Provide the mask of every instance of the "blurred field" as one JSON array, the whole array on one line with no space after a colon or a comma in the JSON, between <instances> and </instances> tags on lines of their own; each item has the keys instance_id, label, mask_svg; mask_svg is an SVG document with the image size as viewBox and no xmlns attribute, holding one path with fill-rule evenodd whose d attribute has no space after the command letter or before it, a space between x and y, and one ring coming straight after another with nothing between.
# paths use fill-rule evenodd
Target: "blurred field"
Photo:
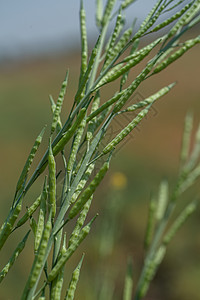
<instances>
[{"instance_id":1,"label":"blurred field","mask_svg":"<svg viewBox=\"0 0 200 300\"><path fill-rule=\"evenodd\" d=\"M99 274L105 275L107 271L102 267L107 267L108 271L114 270L116 277L116 299L121 299L127 256L132 256L134 263L134 279L136 283L143 259L143 239L150 193L156 193L159 182L164 177L168 178L172 186L178 172L178 164L184 118L188 108L194 112L195 129L199 121L200 111L200 65L199 61L200 47L196 47L177 62L160 75L146 81L138 90L136 97L147 97L162 87L176 80L178 83L174 90L157 103L149 116L121 149L114 156L111 169L103 187L98 190L92 208L91 217L97 210L100 214L89 237L83 244L82 249L86 253L79 287L75 299L85 300L96 299L95 285L99 280ZM79 57L75 54L66 56L48 58L35 61L17 62L7 65L2 65L0 72L0 137L1 141L0 156L1 171L0 176L1 204L0 219L2 223L7 213L13 198L16 182L35 138L45 124L50 124L51 114L48 96L51 93L56 100L62 80L68 67L70 72L67 94L62 113L63 120L72 102L78 82L79 66ZM168 253L146 299L151 300L178 300L199 299L200 258L199 215L199 210L184 226L170 246ZM122 208L119 213L117 235L113 251L101 261L98 249L99 234L104 214L104 205L111 197L115 197L115 187L110 184L110 180L115 172L123 173L127 181L127 187L119 192ZM2 285L0 295L0 300L19 299L24 285L33 255L31 247L33 241L30 239L28 247ZM12 252L13 241L9 241L1 256L2 266L6 263L7 256ZM40 192L39 181L36 189L28 194L28 202ZM81 256L81 251L68 266L69 270L74 268ZM199 196L199 185L185 196L192 199L197 193ZM111 90L105 90L105 101L112 94ZM40 153L41 156L47 144L47 137ZM120 124L114 124L113 131Z\"/></svg>"}]
</instances>

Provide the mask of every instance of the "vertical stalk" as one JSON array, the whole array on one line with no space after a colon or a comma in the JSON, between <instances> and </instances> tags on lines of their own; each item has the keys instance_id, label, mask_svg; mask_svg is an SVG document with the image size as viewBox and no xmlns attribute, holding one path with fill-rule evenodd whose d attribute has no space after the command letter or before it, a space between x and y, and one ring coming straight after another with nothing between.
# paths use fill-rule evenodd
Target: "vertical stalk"
<instances>
[{"instance_id":1,"label":"vertical stalk","mask_svg":"<svg viewBox=\"0 0 200 300\"><path fill-rule=\"evenodd\" d=\"M105 40L108 27L108 22L103 26L102 30L100 40L98 51L93 67L88 84L87 86L86 93L86 95L88 91L90 91L94 84L97 72L99 65L100 58L102 51Z\"/></svg>"}]
</instances>

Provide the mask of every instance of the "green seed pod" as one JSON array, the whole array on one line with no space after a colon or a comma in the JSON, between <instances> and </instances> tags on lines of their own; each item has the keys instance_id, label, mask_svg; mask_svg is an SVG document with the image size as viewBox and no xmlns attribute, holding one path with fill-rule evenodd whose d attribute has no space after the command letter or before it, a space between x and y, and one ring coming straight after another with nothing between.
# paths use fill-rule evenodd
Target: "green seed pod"
<instances>
[{"instance_id":1,"label":"green seed pod","mask_svg":"<svg viewBox=\"0 0 200 300\"><path fill-rule=\"evenodd\" d=\"M98 84L97 87L99 87L115 80L127 72L132 68L142 61L151 51L161 40L162 39L160 39L155 42L151 44L151 48L148 44L149 47L145 47L146 49L140 52L140 56L139 54L135 59L129 60L127 64L121 67L121 64L116 65L113 69L106 74Z\"/></svg>"},{"instance_id":2,"label":"green seed pod","mask_svg":"<svg viewBox=\"0 0 200 300\"><path fill-rule=\"evenodd\" d=\"M116 0L108 0L106 5L104 11L102 19L102 27L106 25L108 23L109 23L110 18L113 8L115 4Z\"/></svg>"},{"instance_id":3,"label":"green seed pod","mask_svg":"<svg viewBox=\"0 0 200 300\"><path fill-rule=\"evenodd\" d=\"M61 116L58 116L56 128L56 131L57 133L61 131L60 130L62 129L62 123L60 117ZM54 113L56 106L55 102L54 101L52 96L50 94L49 97L51 105L51 109L52 113Z\"/></svg>"},{"instance_id":4,"label":"green seed pod","mask_svg":"<svg viewBox=\"0 0 200 300\"><path fill-rule=\"evenodd\" d=\"M85 10L83 6L83 1L81 1L80 17L81 35L81 69L80 82L85 73L87 69L88 49L87 42L87 38L86 21L86 17Z\"/></svg>"},{"instance_id":5,"label":"green seed pod","mask_svg":"<svg viewBox=\"0 0 200 300\"><path fill-rule=\"evenodd\" d=\"M176 3L167 9L165 9L165 13L171 11L172 10L183 3L185 0L179 0L178 3Z\"/></svg>"},{"instance_id":6,"label":"green seed pod","mask_svg":"<svg viewBox=\"0 0 200 300\"><path fill-rule=\"evenodd\" d=\"M155 262L156 266L159 266L163 259L166 252L166 248L165 245L161 245L158 249L154 259L154 264Z\"/></svg>"},{"instance_id":7,"label":"green seed pod","mask_svg":"<svg viewBox=\"0 0 200 300\"><path fill-rule=\"evenodd\" d=\"M84 118L86 113L86 108L82 108L79 113L76 120L73 125L69 128L69 130L65 133L64 134L60 140L55 146L53 149L53 155L56 156L59 152L63 150L64 147L73 135Z\"/></svg>"},{"instance_id":8,"label":"green seed pod","mask_svg":"<svg viewBox=\"0 0 200 300\"><path fill-rule=\"evenodd\" d=\"M51 290L51 300L54 300L61 299L62 287L63 287L64 275L64 267L63 267L58 274L56 278L52 281Z\"/></svg>"},{"instance_id":9,"label":"green seed pod","mask_svg":"<svg viewBox=\"0 0 200 300\"><path fill-rule=\"evenodd\" d=\"M149 21L143 29L141 33L139 34L142 34L148 30L149 28L153 26L153 25L157 20L160 16L162 12L165 8L165 4L164 4L162 5L161 5L157 12Z\"/></svg>"},{"instance_id":10,"label":"green seed pod","mask_svg":"<svg viewBox=\"0 0 200 300\"><path fill-rule=\"evenodd\" d=\"M36 234L35 236L34 249L35 253L37 252L41 239L43 233L45 222L46 213L46 209L47 191L47 181L45 176L45 180L41 197L40 209L38 218Z\"/></svg>"},{"instance_id":11,"label":"green seed pod","mask_svg":"<svg viewBox=\"0 0 200 300\"><path fill-rule=\"evenodd\" d=\"M134 40L141 37L155 22L159 16L160 14L160 10L158 10L160 5L163 1L164 0L158 0L154 7L152 9L149 13L145 19L142 23L139 30L138 31L133 38L133 40ZM156 14L157 9L158 11Z\"/></svg>"},{"instance_id":12,"label":"green seed pod","mask_svg":"<svg viewBox=\"0 0 200 300\"><path fill-rule=\"evenodd\" d=\"M141 28L145 27L148 22L149 24L150 18L151 20L153 16L159 7L163 0L158 0L155 5L149 13L145 19L142 23L140 27Z\"/></svg>"},{"instance_id":13,"label":"green seed pod","mask_svg":"<svg viewBox=\"0 0 200 300\"><path fill-rule=\"evenodd\" d=\"M147 265L146 263L146 273L142 283L138 292L139 293L136 293L138 299L142 299L146 294L150 284L150 282L154 275L154 264L151 260L150 263L149 261Z\"/></svg>"},{"instance_id":14,"label":"green seed pod","mask_svg":"<svg viewBox=\"0 0 200 300\"><path fill-rule=\"evenodd\" d=\"M138 114L124 129L122 129L120 133L104 148L102 152L102 155L104 155L114 150L115 147L131 132L141 121L147 114L151 106L150 104L148 107L144 109L139 113Z\"/></svg>"},{"instance_id":15,"label":"green seed pod","mask_svg":"<svg viewBox=\"0 0 200 300\"><path fill-rule=\"evenodd\" d=\"M37 209L39 207L41 200L41 194L35 201L27 210L27 211L24 215L18 222L16 226L16 228L17 228L23 225L33 214Z\"/></svg>"},{"instance_id":16,"label":"green seed pod","mask_svg":"<svg viewBox=\"0 0 200 300\"><path fill-rule=\"evenodd\" d=\"M194 202L188 204L186 207L177 218L171 226L165 235L163 239L164 246L165 245L167 245L171 240L179 229L184 223L191 214L196 210L197 206L197 202L196 201L192 201Z\"/></svg>"},{"instance_id":17,"label":"green seed pod","mask_svg":"<svg viewBox=\"0 0 200 300\"><path fill-rule=\"evenodd\" d=\"M11 210L8 216L6 221L5 222L2 226L0 232L0 251L9 236L11 233L15 222L18 217L19 213L21 212L22 206L22 198Z\"/></svg>"},{"instance_id":18,"label":"green seed pod","mask_svg":"<svg viewBox=\"0 0 200 300\"><path fill-rule=\"evenodd\" d=\"M22 200L20 200L18 204L12 209L11 214L9 218L9 223L12 227L13 226L18 216L21 211L22 207Z\"/></svg>"},{"instance_id":19,"label":"green seed pod","mask_svg":"<svg viewBox=\"0 0 200 300\"><path fill-rule=\"evenodd\" d=\"M36 200L32 205L31 207L27 209L27 211L23 217L19 220L16 226L16 228L22 226L33 214L37 209L39 206L41 202L41 200L43 196L44 191L43 189L42 193Z\"/></svg>"},{"instance_id":20,"label":"green seed pod","mask_svg":"<svg viewBox=\"0 0 200 300\"><path fill-rule=\"evenodd\" d=\"M70 204L73 204L76 200L82 191L90 176L94 168L94 164L90 164L87 169L83 177L80 181L78 185L77 186L76 190L73 195L71 199Z\"/></svg>"},{"instance_id":21,"label":"green seed pod","mask_svg":"<svg viewBox=\"0 0 200 300\"><path fill-rule=\"evenodd\" d=\"M156 216L157 222L160 222L163 218L167 206L168 198L168 182L165 180L163 180L160 185L158 198L157 207Z\"/></svg>"},{"instance_id":22,"label":"green seed pod","mask_svg":"<svg viewBox=\"0 0 200 300\"><path fill-rule=\"evenodd\" d=\"M166 252L166 247L163 245L161 245L158 249L154 255L152 259L150 259L146 262L146 266L145 271L144 278L139 290L136 294L136 296L139 298L137 299L142 299L146 294L150 284L155 275L156 271L157 271L158 267L162 261Z\"/></svg>"},{"instance_id":23,"label":"green seed pod","mask_svg":"<svg viewBox=\"0 0 200 300\"><path fill-rule=\"evenodd\" d=\"M23 239L18 245L14 251L10 259L6 265L2 270L0 273L0 284L2 281L5 277L16 260L17 258L24 248L29 234L30 233L30 229Z\"/></svg>"},{"instance_id":24,"label":"green seed pod","mask_svg":"<svg viewBox=\"0 0 200 300\"><path fill-rule=\"evenodd\" d=\"M77 129L77 130L73 143L71 151L68 162L67 167L67 171L71 177L71 173L73 169L77 154L83 134L86 124L86 118L84 118Z\"/></svg>"},{"instance_id":25,"label":"green seed pod","mask_svg":"<svg viewBox=\"0 0 200 300\"><path fill-rule=\"evenodd\" d=\"M55 130L58 122L58 121L60 117L61 110L64 98L66 91L66 89L68 81L68 74L69 72L67 71L65 78L62 84L61 90L57 101L56 106L53 113L53 119L51 127L51 133L52 135Z\"/></svg>"},{"instance_id":26,"label":"green seed pod","mask_svg":"<svg viewBox=\"0 0 200 300\"><path fill-rule=\"evenodd\" d=\"M92 200L93 196L91 196L84 206L81 212L80 211L80 216L78 218L74 229L70 237L68 244L70 246L72 244L73 240L77 238L84 223L90 207L91 205Z\"/></svg>"},{"instance_id":27,"label":"green seed pod","mask_svg":"<svg viewBox=\"0 0 200 300\"><path fill-rule=\"evenodd\" d=\"M154 277L159 266L163 259L166 252L166 247L163 245L162 244L154 254L153 258L147 262L146 267L145 277L144 278L142 287L139 294L142 299L146 294L150 284Z\"/></svg>"},{"instance_id":28,"label":"green seed pod","mask_svg":"<svg viewBox=\"0 0 200 300\"><path fill-rule=\"evenodd\" d=\"M19 179L17 183L16 191L15 195L17 195L17 193L21 188L26 178L29 171L34 158L37 151L42 141L42 137L43 137L46 126L42 129L42 131L41 132L36 139L34 144L29 155L24 167L21 174Z\"/></svg>"},{"instance_id":29,"label":"green seed pod","mask_svg":"<svg viewBox=\"0 0 200 300\"><path fill-rule=\"evenodd\" d=\"M37 277L41 268L42 263L44 258L46 249L48 242L51 230L51 214L50 214L47 222L44 229L42 237L37 253L35 257L35 260L33 265L33 269L31 270L30 279L30 287L32 287L35 283L37 279Z\"/></svg>"},{"instance_id":30,"label":"green seed pod","mask_svg":"<svg viewBox=\"0 0 200 300\"><path fill-rule=\"evenodd\" d=\"M103 67L103 69L104 71L113 60L114 58L118 56L119 52L123 49L129 40L132 34L133 28L131 27L124 32L122 36L118 42L115 46L116 47L112 48L108 49L108 50L105 63Z\"/></svg>"},{"instance_id":31,"label":"green seed pod","mask_svg":"<svg viewBox=\"0 0 200 300\"><path fill-rule=\"evenodd\" d=\"M113 49L117 38L118 38L122 28L123 21L121 13L121 10L119 10L119 12L117 16L116 23L111 37L109 41L107 46L106 47L106 52L109 52L110 47L111 48ZM107 53L106 55L106 60L107 58Z\"/></svg>"},{"instance_id":32,"label":"green seed pod","mask_svg":"<svg viewBox=\"0 0 200 300\"><path fill-rule=\"evenodd\" d=\"M49 299L54 300L61 299L62 287L63 287L64 275L64 267L63 267L60 272L59 272L57 276L53 281L51 287L51 298Z\"/></svg>"},{"instance_id":33,"label":"green seed pod","mask_svg":"<svg viewBox=\"0 0 200 300\"><path fill-rule=\"evenodd\" d=\"M109 162L105 162L99 171L89 185L83 192L80 196L79 198L71 209L68 216L68 219L71 219L75 217L83 208L85 204L93 194L100 183L104 177L107 172L109 168Z\"/></svg>"},{"instance_id":34,"label":"green seed pod","mask_svg":"<svg viewBox=\"0 0 200 300\"><path fill-rule=\"evenodd\" d=\"M89 233L90 232L91 226L96 217L96 215L81 231L79 235L68 248L67 247L66 253L63 254L58 261L51 271L48 276L48 281L50 281L51 282L57 275L63 267L67 261L76 250L81 243Z\"/></svg>"},{"instance_id":35,"label":"green seed pod","mask_svg":"<svg viewBox=\"0 0 200 300\"><path fill-rule=\"evenodd\" d=\"M159 38L157 39L151 43L137 51L135 51L126 57L124 58L122 62L128 62L135 59L139 56L143 56L144 53L148 53L147 54L157 45L164 39L161 38Z\"/></svg>"},{"instance_id":36,"label":"green seed pod","mask_svg":"<svg viewBox=\"0 0 200 300\"><path fill-rule=\"evenodd\" d=\"M52 217L51 216L51 212L50 212L42 237L37 253L34 260L30 274L23 293L21 300L26 300L30 298L30 290L32 289L37 282L38 280L38 276L40 275L41 269L43 265L43 261L45 256L46 250L50 235L51 231L51 226L52 228L51 221ZM28 297L29 295L29 298L26 297Z\"/></svg>"},{"instance_id":37,"label":"green seed pod","mask_svg":"<svg viewBox=\"0 0 200 300\"><path fill-rule=\"evenodd\" d=\"M50 138L49 145L48 159L49 175L49 180L48 197L48 201L50 209L51 211L52 209L52 219L54 219L56 212L56 166L51 145L51 140Z\"/></svg>"},{"instance_id":38,"label":"green seed pod","mask_svg":"<svg viewBox=\"0 0 200 300\"><path fill-rule=\"evenodd\" d=\"M158 73L159 72L166 68L169 65L179 58L186 52L198 43L200 43L200 36L199 36L195 38L187 41L185 42L183 47L176 51L160 64L155 68L152 74Z\"/></svg>"},{"instance_id":39,"label":"green seed pod","mask_svg":"<svg viewBox=\"0 0 200 300\"><path fill-rule=\"evenodd\" d=\"M121 8L124 9L126 8L134 2L137 0L123 0L125 1L121 4Z\"/></svg>"},{"instance_id":40,"label":"green seed pod","mask_svg":"<svg viewBox=\"0 0 200 300\"><path fill-rule=\"evenodd\" d=\"M168 38L172 37L176 32L186 24L197 14L199 10L200 0L195 0L197 1L192 2L192 5L187 11L176 23L171 29L168 34L167 37Z\"/></svg>"},{"instance_id":41,"label":"green seed pod","mask_svg":"<svg viewBox=\"0 0 200 300\"><path fill-rule=\"evenodd\" d=\"M110 70L99 82L95 88L97 89L102 86L114 80L120 76L120 75L115 78L115 75L118 74L123 67L122 64L118 64L111 69Z\"/></svg>"},{"instance_id":42,"label":"green seed pod","mask_svg":"<svg viewBox=\"0 0 200 300\"><path fill-rule=\"evenodd\" d=\"M161 29L172 23L174 21L181 17L191 6L194 3L192 2L186 5L179 11L163 22L155 27L150 31L150 33L155 32L156 32Z\"/></svg>"},{"instance_id":43,"label":"green seed pod","mask_svg":"<svg viewBox=\"0 0 200 300\"><path fill-rule=\"evenodd\" d=\"M98 109L100 104L100 91L97 91L95 95L94 99L92 103L91 112L92 113Z\"/></svg>"},{"instance_id":44,"label":"green seed pod","mask_svg":"<svg viewBox=\"0 0 200 300\"><path fill-rule=\"evenodd\" d=\"M159 99L170 91L175 85L175 83L170 84L170 85L163 88L156 93L149 97L144 100L141 101L128 107L128 108L120 112L132 112L138 109L153 103L154 102Z\"/></svg>"},{"instance_id":45,"label":"green seed pod","mask_svg":"<svg viewBox=\"0 0 200 300\"><path fill-rule=\"evenodd\" d=\"M33 216L31 216L30 219L30 226L33 232L34 238L36 236L37 226L37 224Z\"/></svg>"},{"instance_id":46,"label":"green seed pod","mask_svg":"<svg viewBox=\"0 0 200 300\"><path fill-rule=\"evenodd\" d=\"M73 300L74 298L75 293L76 289L80 274L80 271L84 257L84 253L79 263L74 271L73 271L71 280L65 297L64 300Z\"/></svg>"},{"instance_id":47,"label":"green seed pod","mask_svg":"<svg viewBox=\"0 0 200 300\"><path fill-rule=\"evenodd\" d=\"M102 23L103 9L103 5L102 0L96 0L96 24L98 28L101 28Z\"/></svg>"},{"instance_id":48,"label":"green seed pod","mask_svg":"<svg viewBox=\"0 0 200 300\"><path fill-rule=\"evenodd\" d=\"M143 70L136 78L132 83L126 90L122 91L123 92L121 97L120 97L113 110L113 113L117 113L125 104L136 89L139 85L145 78L150 72L152 69L155 63L155 62L153 59L152 61L147 64L147 65Z\"/></svg>"}]
</instances>

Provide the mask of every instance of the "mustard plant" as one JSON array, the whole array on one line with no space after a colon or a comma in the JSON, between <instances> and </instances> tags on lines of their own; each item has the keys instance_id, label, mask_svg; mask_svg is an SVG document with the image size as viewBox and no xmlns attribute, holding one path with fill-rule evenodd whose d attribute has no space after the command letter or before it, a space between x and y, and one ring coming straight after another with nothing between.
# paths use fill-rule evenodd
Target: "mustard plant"
<instances>
[{"instance_id":1,"label":"mustard plant","mask_svg":"<svg viewBox=\"0 0 200 300\"><path fill-rule=\"evenodd\" d=\"M104 7L102 0L96 0L96 24L99 31L99 35L89 56L84 1L80 1L81 63L79 81L71 109L63 123L60 115L64 98L68 88L68 70L61 86L57 101L50 96L52 115L51 128L42 130L35 142L17 183L15 195L7 217L0 230L0 249L6 244L7 240L12 238L29 219L34 236L34 259L21 299L46 299L49 294L50 299L61 299L62 291L65 287L63 278L65 265L89 233L97 214L85 225L85 220L89 210L95 191L108 171L112 158L118 146L145 117L154 103L169 92L176 84L169 83L164 87L158 87L157 91L146 99L128 106L129 99L143 82L162 71L193 47L200 42L200 36L196 36L192 39L185 41L185 33L199 22L200 0L193 0L183 6L178 12L174 12L174 8L179 8L185 1L165 0L158 0L136 31L134 25L124 31L125 12L136 0L107 0ZM184 145L182 155L182 166L177 184L170 199L167 194L167 184L162 182L158 203L151 202L145 245L148 250L134 300L143 298L157 269L165 254L167 245L179 227L196 207L196 202L190 203L184 210L169 230L164 234L168 220L174 209L181 193L193 183L200 174L197 162L199 155L199 133L198 131L197 143L192 154L187 162L188 154L186 150L188 146L188 138L185 132ZM136 111L137 115L114 137L103 147L103 140L114 119L117 119L120 114L126 114L131 111ZM39 176L44 178L44 184L40 196L35 200L21 219L19 219L22 209L26 204L27 193ZM29 229L23 240L16 248L8 263L0 273L0 280L2 281L25 246L30 231ZM67 300L73 299L83 260L83 256L72 275L68 289L63 291ZM40 145L45 136L49 141L49 145L35 170L31 170L33 160ZM60 195L57 187L57 180L59 173L56 164L57 156L61 156L65 173ZM131 299L132 282L131 277L131 265L129 262L124 292L124 300ZM143 38L161 30L171 24L167 31L145 46L140 46ZM113 81L120 83L111 97L102 97L102 89ZM130 74L132 69L139 64L144 67L132 81ZM160 17L165 13L170 11L172 15L164 20L160 21ZM74 228L70 235L68 224L76 219ZM95 166L99 162L101 166L99 170L94 176ZM157 225L155 229L151 226L155 220ZM66 243L65 231L70 237ZM110 28L112 31L109 39L107 38ZM44 272L45 279L43 283L42 276ZM111 29L113 19L115 23Z\"/></svg>"}]
</instances>

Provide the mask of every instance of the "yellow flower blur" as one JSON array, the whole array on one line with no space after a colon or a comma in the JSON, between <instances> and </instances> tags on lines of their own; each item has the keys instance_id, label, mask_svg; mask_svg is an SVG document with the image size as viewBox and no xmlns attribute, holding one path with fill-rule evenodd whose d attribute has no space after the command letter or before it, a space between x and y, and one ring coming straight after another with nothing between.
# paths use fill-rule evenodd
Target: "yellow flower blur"
<instances>
[{"instance_id":1,"label":"yellow flower blur","mask_svg":"<svg viewBox=\"0 0 200 300\"><path fill-rule=\"evenodd\" d=\"M123 173L119 172L114 172L111 176L110 180L110 184L112 188L120 190L120 189L124 189L127 185L127 178Z\"/></svg>"}]
</instances>

